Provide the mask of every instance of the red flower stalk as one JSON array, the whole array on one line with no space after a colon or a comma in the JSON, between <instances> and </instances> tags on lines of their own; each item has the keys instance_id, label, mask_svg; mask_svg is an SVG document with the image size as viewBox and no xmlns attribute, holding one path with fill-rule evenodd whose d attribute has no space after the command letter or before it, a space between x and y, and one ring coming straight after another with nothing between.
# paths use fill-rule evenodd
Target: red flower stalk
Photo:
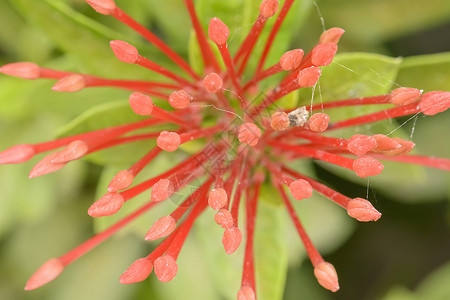
<instances>
[{"instance_id":1,"label":"red flower stalk","mask_svg":"<svg viewBox=\"0 0 450 300\"><path fill-rule=\"evenodd\" d=\"M12 63L0 67L1 73L26 79L48 78L57 80L52 90L63 92L75 92L89 87L108 86L133 91L128 100L133 112L147 118L139 122L107 128L41 143L16 145L0 153L0 164L13 164L28 161L38 154L56 150L48 154L31 170L30 178L57 171L68 163L100 150L139 140L155 140L157 145L130 167L117 173L111 181L105 195L91 205L87 213L93 217L102 217L114 214L139 194L151 189L151 198L142 207L62 256L51 259L32 275L25 288L30 291L56 278L64 268L145 212L169 198L197 178L204 182L171 213L157 220L151 225L145 239L150 241L166 237L155 250L146 257L136 260L120 278L120 282L126 284L145 280L154 269L159 281L172 281L178 270L177 260L187 237L197 217L209 207L217 211L214 219L224 230L222 241L226 254L233 254L242 242L244 228L245 250L242 283L237 295L238 299L256 299L257 290L254 261L254 236L259 194L263 183L273 182L296 228L314 267L314 274L321 285L334 292L339 289L337 275L333 266L322 258L304 229L286 192L286 187L294 199L305 201L315 192L322 194L345 209L351 217L363 222L378 220L381 215L368 200L360 198L351 199L291 168L289 162L299 159L314 159L352 170L360 177L376 176L383 171L383 164L378 160L386 160L423 165L450 171L450 160L408 154L415 145L411 142L378 134L372 136L356 134L349 138L330 137L324 134L339 128L355 126L401 116L422 113L430 116L450 108L450 92L438 91L425 93L413 88L399 88L386 95L335 101L312 105L309 112L305 107L266 115L267 108L271 107L282 97L299 89L316 86L324 67L331 63L337 50L337 44L344 31L339 28L331 28L323 33L317 45L306 54L302 49L290 50L283 54L277 63L263 71L263 67L276 35L293 2L286 0L278 14L279 4L277 0L262 0L260 14L236 54L230 53L228 46L229 28L218 18L211 19L207 33L203 31L192 0L184 0L195 31L205 68L203 74L196 74L188 63L161 40L121 10L113 0L85 0L99 13L111 16L136 31L157 48L178 66L180 70L170 70L140 55L135 47L123 41L111 41L110 45L116 57L123 62L138 65L164 76L170 83L153 81L113 80L90 75L46 69L29 62ZM181 152L180 145L193 140L200 140L204 148L190 156L186 152L184 161L161 174L133 186L135 177L154 160L171 152ZM340 107L391 103L392 108L335 122L332 115L317 111ZM248 79L243 79L244 70L268 18L276 18L255 73ZM279 73L283 73L285 78L266 92L263 100L253 105L249 100L255 98L258 82ZM245 227L238 225L241 197L245 198L246 221ZM220 57L216 57L206 36L218 47ZM165 100L176 110L165 110L160 107ZM170 127L172 131L155 129L155 125ZM219 59L223 60L226 69L221 69ZM210 126L212 117L216 125ZM225 95L224 90L233 91Z\"/></svg>"}]
</instances>

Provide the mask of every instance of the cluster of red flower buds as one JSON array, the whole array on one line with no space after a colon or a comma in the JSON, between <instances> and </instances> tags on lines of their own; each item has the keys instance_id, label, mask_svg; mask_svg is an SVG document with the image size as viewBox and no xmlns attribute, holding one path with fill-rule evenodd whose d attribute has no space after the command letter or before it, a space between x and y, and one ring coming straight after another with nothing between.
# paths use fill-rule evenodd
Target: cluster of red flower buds
<instances>
[{"instance_id":1,"label":"cluster of red flower buds","mask_svg":"<svg viewBox=\"0 0 450 300\"><path fill-rule=\"evenodd\" d=\"M36 164L29 174L30 178L58 171L69 163L97 151L141 140L156 140L157 145L130 167L117 173L111 181L106 194L88 208L88 214L95 218L113 215L136 196L151 189L151 197L147 203L116 223L60 257L51 259L32 275L26 286L27 290L35 289L56 278L67 266L145 212L165 201L195 179L200 179L202 183L170 214L162 217L150 225L145 240L165 239L148 256L136 260L120 277L120 282L126 284L145 280L153 270L160 281L167 282L174 278L178 269L177 260L187 237L197 217L208 208L216 210L215 222L224 229L222 242L226 253L231 254L237 250L245 235L245 251L241 286L237 298L241 300L256 299L254 255L254 236L259 194L262 185L269 182L276 188L303 243L314 267L314 274L321 285L334 292L339 289L337 274L333 266L322 258L306 233L293 207L289 192L296 202L310 197L313 192L320 193L346 210L349 216L363 222L378 220L381 215L368 200L357 198L352 199L291 168L289 162L301 159L316 159L354 171L355 175L363 178L380 174L384 168L380 160L417 164L450 171L450 160L409 154L414 147L412 142L382 134L368 135L355 134L349 138L337 138L327 134L337 129L371 123L412 114L433 115L450 108L450 92L436 91L425 93L413 88L398 88L388 94L370 97L326 102L292 110L277 109L268 116L267 112L282 97L299 89L316 86L324 67L331 63L337 51L337 44L344 30L337 28L326 30L315 47L306 53L301 49L290 50L283 54L277 63L265 69L264 65L281 25L294 0L286 0L279 11L279 0L263 0L259 8L260 13L246 37L233 56L228 49L229 28L218 17L210 20L207 35L203 30L195 10L193 0L184 0L199 44L205 74L197 74L188 63L160 39L121 10L113 0L85 0L99 13L111 16L134 30L159 49L181 69L178 74L140 55L136 48L124 41L114 40L109 43L119 61L140 66L168 78L165 82L109 79L83 74L44 68L30 62L11 63L0 67L1 73L27 79L49 78L57 80L52 90L60 92L75 92L86 88L107 86L131 91L129 102L133 113L147 117L137 122L79 134L37 144L21 144L0 152L0 164L22 163L41 153L50 152ZM182 153L185 159L162 174L138 183L134 182L135 177L161 155L176 155ZM330 108L378 104L393 104L391 108L334 122L333 117L325 113ZM248 62L267 20L278 14L265 44L257 67L252 76L244 76ZM261 101L249 101L262 92L258 87L260 81L280 72L286 76L267 92ZM191 155L182 151L180 145L194 140L204 142L201 150ZM241 226L238 221L239 211L245 207L246 223ZM166 110L160 107L165 100L173 109ZM153 130L162 125L169 130ZM214 43L220 56L213 54Z\"/></svg>"}]
</instances>

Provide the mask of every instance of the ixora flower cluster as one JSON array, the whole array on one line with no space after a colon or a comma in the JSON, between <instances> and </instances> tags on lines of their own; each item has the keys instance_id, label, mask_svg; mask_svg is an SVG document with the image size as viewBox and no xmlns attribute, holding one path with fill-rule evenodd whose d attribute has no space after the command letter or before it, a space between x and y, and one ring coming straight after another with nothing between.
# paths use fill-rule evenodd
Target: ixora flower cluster
<instances>
[{"instance_id":1,"label":"ixora flower cluster","mask_svg":"<svg viewBox=\"0 0 450 300\"><path fill-rule=\"evenodd\" d=\"M245 39L233 56L229 52L227 42L230 32L227 26L218 18L211 18L207 34L202 29L192 0L184 0L197 38L205 68L204 74L197 74L189 64L160 39L121 10L113 0L86 0L98 13L111 16L133 29L158 48L180 68L180 73L175 73L140 55L136 48L124 41L115 40L110 43L113 52L120 61L141 66L166 77L168 82L121 80L112 80L89 75L42 68L31 62L10 63L0 68L1 73L27 79L49 78L58 80L52 90L66 92L75 92L89 87L108 86L132 91L128 101L134 113L148 117L138 122L102 129L37 144L20 144L0 152L0 164L22 163L41 153L52 151L39 161L30 172L30 178L58 171L68 163L100 150L141 140L156 139L157 145L128 169L118 172L110 182L107 193L92 204L87 213L95 218L113 215L136 196L151 189L151 199L141 207L116 223L60 257L50 259L30 277L25 290L35 289L55 279L67 266L142 214L180 190L196 178L202 180L202 184L186 198L171 214L163 216L151 225L145 240L165 239L147 256L137 260L120 276L120 282L126 284L145 280L153 270L160 281L167 282L175 277L178 269L177 259L195 220L206 209L216 209L215 222L224 229L222 242L226 253L231 254L236 251L245 235L245 250L241 288L236 295L238 299L256 299L254 256L254 232L260 189L263 182L271 182L278 192L314 266L314 275L323 287L334 292L339 289L337 274L333 266L322 258L308 237L291 203L287 190L296 201L309 198L314 190L335 202L348 212L349 216L363 222L378 220L381 215L368 200L360 198L351 199L289 167L290 161L302 159L316 159L354 171L358 177L376 176L382 172L383 164L378 160L385 160L423 165L450 171L450 160L409 154L415 143L398 138L392 138L382 134L368 135L355 134L349 138L336 138L323 134L334 130L414 114L433 115L450 108L450 92L436 91L425 93L413 88L400 87L385 95L328 102L290 110L275 109L273 113L267 114L268 108L274 106L277 100L298 89L315 86L321 75L321 68L331 63L337 50L337 44L344 30L332 28L323 32L317 45L305 55L303 49L294 49L283 54L277 63L267 69L263 67L274 40L294 0L286 0L279 11L279 0L263 0L259 8L260 13ZM197 139L204 141L202 149L192 155L186 154L185 160L162 174L134 185L134 178L152 161L177 150L181 144ZM325 112L330 108L369 105L392 104L392 108L335 122ZM276 15L276 20L264 47L258 66L250 79L244 81L242 76L267 20ZM251 102L259 92L258 83L264 79L283 72L285 77L271 89L264 92L264 98L256 103ZM240 208L245 206L246 224L238 225L238 218ZM165 110L156 104L160 101L167 101L173 109ZM155 126L175 129L171 131L155 131ZM215 54L208 37L217 47L220 56ZM158 98L155 105L151 97Z\"/></svg>"}]
</instances>

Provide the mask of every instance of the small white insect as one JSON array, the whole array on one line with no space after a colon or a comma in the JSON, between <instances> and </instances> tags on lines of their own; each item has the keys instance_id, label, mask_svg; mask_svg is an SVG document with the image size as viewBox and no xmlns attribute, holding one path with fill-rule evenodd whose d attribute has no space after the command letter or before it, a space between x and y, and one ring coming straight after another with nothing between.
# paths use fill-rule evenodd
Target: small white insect
<instances>
[{"instance_id":1,"label":"small white insect","mask_svg":"<svg viewBox=\"0 0 450 300\"><path fill-rule=\"evenodd\" d=\"M288 114L290 125L291 126L303 126L307 121L309 116L309 112L307 111L305 106L302 106L289 113Z\"/></svg>"}]
</instances>

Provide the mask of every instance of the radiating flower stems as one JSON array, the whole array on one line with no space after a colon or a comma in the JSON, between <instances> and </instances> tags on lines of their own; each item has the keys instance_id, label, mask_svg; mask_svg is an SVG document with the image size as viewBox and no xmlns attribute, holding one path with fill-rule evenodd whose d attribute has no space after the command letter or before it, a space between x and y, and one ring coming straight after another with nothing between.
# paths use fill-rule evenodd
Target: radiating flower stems
<instances>
[{"instance_id":1,"label":"radiating flower stems","mask_svg":"<svg viewBox=\"0 0 450 300\"><path fill-rule=\"evenodd\" d=\"M323 32L317 44L311 50L295 49L286 51L274 65L264 69L264 65L276 37L293 1L285 0L280 10L278 0L263 0L259 8L259 15L235 54L231 53L228 46L230 30L218 17L210 19L206 35L192 0L184 0L199 46L204 68L198 75L187 62L159 38L122 11L113 0L85 0L99 13L112 16L146 39L171 60L177 67L166 67L140 55L137 48L124 41L115 40L110 42L113 53L120 61L142 67L163 76L168 82L137 80L109 79L85 74L48 69L29 62L10 63L0 68L1 73L25 79L57 79L52 89L59 92L76 92L88 87L106 86L133 91L128 98L130 112L143 117L141 121L97 130L36 144L20 144L0 152L0 164L23 163L42 153L49 152L31 169L30 178L58 171L67 164L95 152L138 141L150 141L152 145L126 169L119 171L111 180L104 195L89 207L88 215L98 218L121 213L121 209L127 202L151 189L148 200L139 208L116 223L60 257L51 259L32 275L24 289L36 289L58 277L64 268L157 204L175 200L176 208L169 214L152 221L144 238L148 241L163 240L150 254L133 262L120 278L121 283L128 284L145 280L153 270L161 282L171 281L178 272L178 261L186 239L198 217L207 209L215 210L214 221L224 229L222 239L224 254L233 255L244 240L245 248L241 286L237 294L238 300L256 300L257 288L254 254L258 202L264 185L273 184L282 200L314 267L314 275L323 287L334 292L340 288L334 266L324 260L312 243L296 213L291 201L307 201L315 193L319 193L345 209L350 217L362 222L377 221L382 215L367 199L346 197L321 182L293 169L292 162L301 159L313 159L351 170L360 177L376 176L383 171L383 160L423 165L450 171L450 159L408 154L415 146L414 142L381 134L355 134L344 137L332 136L337 130L420 113L429 116L445 111L450 107L450 92L434 91L425 93L415 88L399 87L384 95L324 102L287 110L276 108L277 101L295 91L316 86L337 52L337 44L345 30L333 27ZM336 122L333 115L327 109L382 104L380 111L350 117ZM268 19L277 15L255 70L250 70L249 60ZM166 170L148 179L142 179L137 176L162 156L170 162ZM283 72L284 78L266 91L259 90L258 82ZM199 186L184 194L194 181L200 181ZM251 101L259 92L265 95L261 101ZM212 47L214 43L221 55L216 58ZM245 222L239 219L241 209L245 209ZM222 58L225 68L218 64ZM384 105L394 105L386 109ZM286 187L293 199L286 192Z\"/></svg>"}]
</instances>

